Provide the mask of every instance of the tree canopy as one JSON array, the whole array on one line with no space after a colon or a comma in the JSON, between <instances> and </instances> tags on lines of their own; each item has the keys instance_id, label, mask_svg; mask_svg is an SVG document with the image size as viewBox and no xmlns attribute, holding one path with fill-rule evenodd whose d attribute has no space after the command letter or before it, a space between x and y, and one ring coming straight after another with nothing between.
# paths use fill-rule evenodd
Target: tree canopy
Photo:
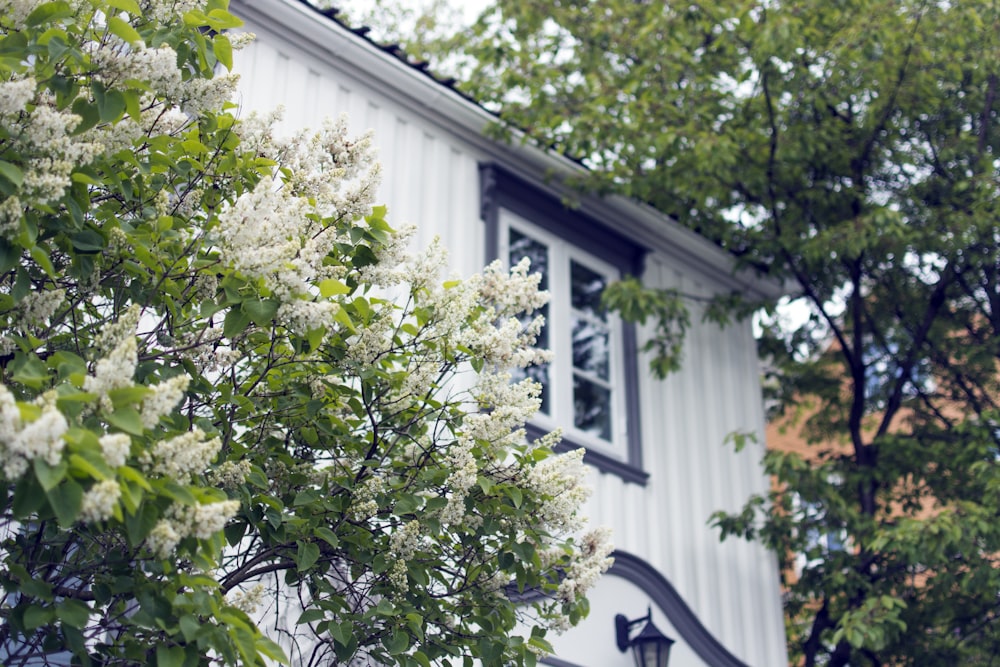
<instances>
[{"instance_id":1,"label":"tree canopy","mask_svg":"<svg viewBox=\"0 0 1000 667\"><path fill-rule=\"evenodd\" d=\"M616 191L650 203L739 256L742 266L786 283L793 301L809 314L797 322L769 309L760 346L776 411L811 444L807 455L771 450L764 462L778 484L772 494L750 499L743 513L714 517L723 534L762 540L790 567L792 554L805 554L805 564L786 595L790 649L808 665L973 664L997 653L1000 532L998 505L1000 265L998 230L997 82L1000 71L1000 7L995 2L735 0L705 3L616 0L497 0L470 30L433 47L458 57L466 91L499 114L498 133L564 151L592 168L581 186L597 191ZM641 292L633 289L617 306L642 310Z\"/></svg>"},{"instance_id":2,"label":"tree canopy","mask_svg":"<svg viewBox=\"0 0 1000 667\"><path fill-rule=\"evenodd\" d=\"M488 664L531 665L546 648L545 631L575 623L586 611L585 590L608 565L610 546L601 530L583 534L579 507L587 495L579 453L555 456L551 449L557 434L527 444L522 426L538 406L539 387L530 380L513 383L508 370L548 358L533 345L542 322L525 316L546 300L525 263L506 270L495 264L467 280L446 279L439 247L408 258L406 232L392 230L374 199L379 173L371 136L351 137L342 118L308 132L279 137L272 117L238 117L231 96L233 55L247 40L224 0L20 0L0 3L0 447L0 662L7 666L49 664L174 666L220 664L468 664L474 655Z\"/></svg>"}]
</instances>

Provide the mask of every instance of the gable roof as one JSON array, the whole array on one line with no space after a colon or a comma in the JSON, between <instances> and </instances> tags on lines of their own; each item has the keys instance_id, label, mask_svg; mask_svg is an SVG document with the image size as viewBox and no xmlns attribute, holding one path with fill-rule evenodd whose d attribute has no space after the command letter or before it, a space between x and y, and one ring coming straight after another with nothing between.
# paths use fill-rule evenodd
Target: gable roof
<instances>
[{"instance_id":1,"label":"gable roof","mask_svg":"<svg viewBox=\"0 0 1000 667\"><path fill-rule=\"evenodd\" d=\"M617 195L597 196L582 194L561 182L564 178L587 173L587 167L564 155L520 141L516 131L512 142L504 143L488 137L485 131L498 121L498 116L458 89L455 79L436 76L425 62L411 60L406 52L396 44L381 44L370 38L368 27L353 28L340 21L335 10L322 10L306 0L231 0L231 11L255 24L284 35L300 48L363 85L376 85L381 92L430 124L442 129L490 157L501 167L534 183L540 189L559 199L574 201L596 219L625 223L628 233L637 243L666 256L673 262L708 276L727 289L743 291L753 298L777 298L789 292L784 285L748 269L741 269L734 255L647 204Z\"/></svg>"}]
</instances>

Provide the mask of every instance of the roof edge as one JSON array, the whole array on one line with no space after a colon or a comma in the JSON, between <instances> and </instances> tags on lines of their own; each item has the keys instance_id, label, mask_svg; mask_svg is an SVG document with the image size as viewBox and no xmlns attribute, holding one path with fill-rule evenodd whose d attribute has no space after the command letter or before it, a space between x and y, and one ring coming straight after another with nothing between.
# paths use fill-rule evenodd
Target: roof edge
<instances>
[{"instance_id":1,"label":"roof edge","mask_svg":"<svg viewBox=\"0 0 1000 667\"><path fill-rule=\"evenodd\" d=\"M737 257L650 206L619 195L599 196L582 193L560 181L587 174L589 170L566 156L526 143L522 134L514 131L512 143L505 143L486 137L485 131L499 118L448 83L440 80L419 63L411 63L404 55L381 46L365 36L365 31L351 29L304 0L232 0L230 11L265 30L291 32L297 37L296 44L361 83L380 86L385 94L429 122L492 157L497 164L539 184L542 189L561 199L577 202L582 209L595 217L611 220L629 218L637 242L681 265L688 267L714 280L726 289L739 291L754 299L776 299L790 292L787 285L740 266ZM358 69L366 75L363 81L358 76Z\"/></svg>"}]
</instances>

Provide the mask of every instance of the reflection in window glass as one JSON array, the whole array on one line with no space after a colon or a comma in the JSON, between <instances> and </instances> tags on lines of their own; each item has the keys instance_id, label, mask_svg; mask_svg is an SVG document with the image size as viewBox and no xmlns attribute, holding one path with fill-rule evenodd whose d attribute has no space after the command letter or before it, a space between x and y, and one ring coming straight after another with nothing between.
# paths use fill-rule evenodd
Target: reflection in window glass
<instances>
[{"instance_id":1,"label":"reflection in window glass","mask_svg":"<svg viewBox=\"0 0 1000 667\"><path fill-rule=\"evenodd\" d=\"M606 280L604 276L586 267L575 261L571 261L571 296L573 309L601 320L605 322L607 315L600 306L601 296L606 284Z\"/></svg>"},{"instance_id":2,"label":"reflection in window glass","mask_svg":"<svg viewBox=\"0 0 1000 667\"><path fill-rule=\"evenodd\" d=\"M509 266L513 266L526 256L529 260L531 273L541 273L539 288L545 290L549 288L549 270L548 249L546 245L513 229L509 229L509 249L508 258ZM524 369L512 369L512 375L515 382L527 377L532 379L542 386L540 412L551 415L551 406L549 372L549 364L540 364ZM527 313L520 316L523 326L540 314L545 317L546 323L540 332L536 342L538 348L549 349L549 309L547 305L532 313Z\"/></svg>"},{"instance_id":3,"label":"reflection in window glass","mask_svg":"<svg viewBox=\"0 0 1000 667\"><path fill-rule=\"evenodd\" d=\"M607 327L586 319L574 317L572 339L573 364L575 368L592 373L605 380L609 380L609 339L610 335Z\"/></svg>"},{"instance_id":4,"label":"reflection in window glass","mask_svg":"<svg viewBox=\"0 0 1000 667\"><path fill-rule=\"evenodd\" d=\"M575 427L589 434L607 441L611 441L611 426L610 389L574 374L574 423Z\"/></svg>"}]
</instances>

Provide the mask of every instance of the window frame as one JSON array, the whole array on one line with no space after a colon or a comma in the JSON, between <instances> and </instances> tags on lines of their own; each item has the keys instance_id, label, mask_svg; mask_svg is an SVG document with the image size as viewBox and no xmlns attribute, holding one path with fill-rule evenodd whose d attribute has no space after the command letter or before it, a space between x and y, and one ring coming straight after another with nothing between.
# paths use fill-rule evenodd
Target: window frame
<instances>
[{"instance_id":1,"label":"window frame","mask_svg":"<svg viewBox=\"0 0 1000 667\"><path fill-rule=\"evenodd\" d=\"M571 209L557 193L529 183L495 164L480 164L481 217L485 225L486 257L489 262L500 257L507 244L501 236L508 228L501 219L504 211L573 249L578 249L582 264L588 266L588 257L614 269L620 277L641 275L647 249L636 243L607 223L603 223L579 210ZM612 353L621 363L621 391L612 400L612 429L623 429L620 456L608 445L602 445L597 438L582 437L571 427L564 428L563 438L556 451L566 451L583 447L586 451L585 462L604 472L615 474L629 482L645 486L650 475L642 467L641 411L639 398L638 353L635 325L620 320L615 325L620 333L620 343ZM526 427L529 438L534 439L546 433L555 423L544 418L530 420ZM616 417L614 413L617 404L622 413Z\"/></svg>"}]
</instances>

